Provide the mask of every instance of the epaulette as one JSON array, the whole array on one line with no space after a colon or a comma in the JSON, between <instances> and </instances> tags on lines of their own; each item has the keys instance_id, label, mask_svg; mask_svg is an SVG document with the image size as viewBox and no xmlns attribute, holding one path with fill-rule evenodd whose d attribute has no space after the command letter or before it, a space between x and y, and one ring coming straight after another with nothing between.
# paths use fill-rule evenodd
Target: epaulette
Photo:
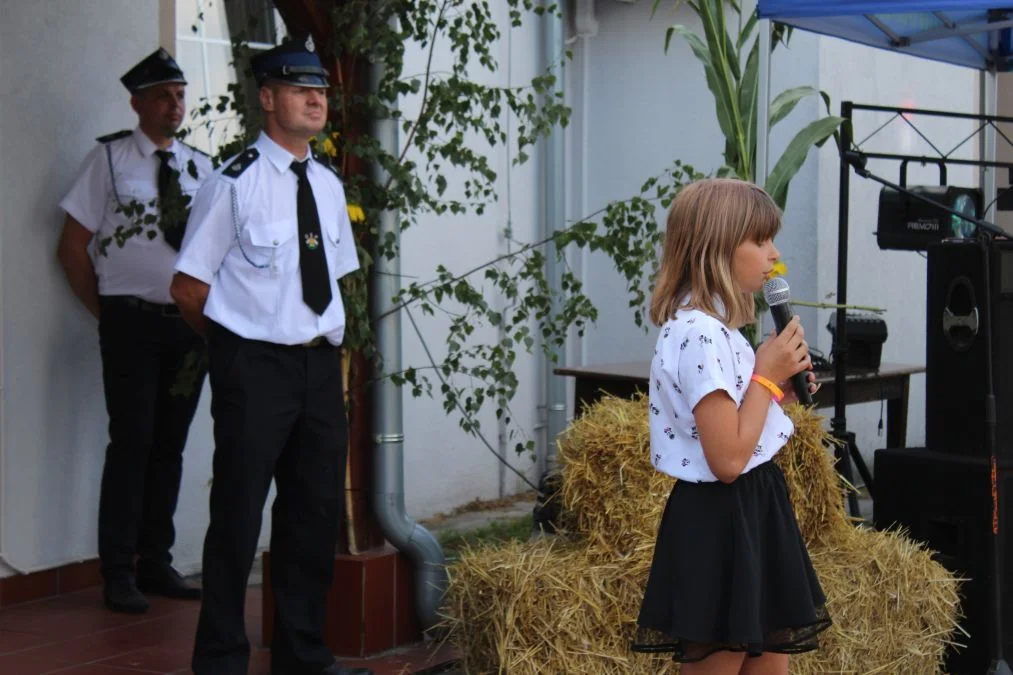
<instances>
[{"instance_id":1,"label":"epaulette","mask_svg":"<svg viewBox=\"0 0 1013 675\"><path fill-rule=\"evenodd\" d=\"M106 135L98 137L97 142L104 144L126 137L132 134L132 130L127 129Z\"/></svg>"},{"instance_id":2,"label":"epaulette","mask_svg":"<svg viewBox=\"0 0 1013 675\"><path fill-rule=\"evenodd\" d=\"M255 148L248 148L233 159L226 167L221 174L230 178L238 178L259 156L259 151Z\"/></svg>"},{"instance_id":3,"label":"epaulette","mask_svg":"<svg viewBox=\"0 0 1013 675\"><path fill-rule=\"evenodd\" d=\"M331 171L337 177L340 182L341 180L341 176L337 169L332 165L328 156L319 154L314 152L312 157L320 164Z\"/></svg>"}]
</instances>

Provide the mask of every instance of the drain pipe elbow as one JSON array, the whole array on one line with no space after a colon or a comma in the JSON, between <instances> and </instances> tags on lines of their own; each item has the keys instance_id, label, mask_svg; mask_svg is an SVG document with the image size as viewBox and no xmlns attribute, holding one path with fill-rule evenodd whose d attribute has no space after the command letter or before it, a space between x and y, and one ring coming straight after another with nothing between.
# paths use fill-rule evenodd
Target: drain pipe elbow
<instances>
[{"instance_id":1,"label":"drain pipe elbow","mask_svg":"<svg viewBox=\"0 0 1013 675\"><path fill-rule=\"evenodd\" d=\"M383 481L374 479L373 508L379 524L387 540L410 559L414 568L415 596L415 606L420 623L425 631L439 623L439 612L447 585L447 577L443 550L433 534L407 516L404 504L404 493L391 490L380 485ZM374 466L378 471L382 465L388 469L397 463L394 455L401 454L401 447L396 450L380 445L381 441L377 440L377 454Z\"/></svg>"}]
</instances>

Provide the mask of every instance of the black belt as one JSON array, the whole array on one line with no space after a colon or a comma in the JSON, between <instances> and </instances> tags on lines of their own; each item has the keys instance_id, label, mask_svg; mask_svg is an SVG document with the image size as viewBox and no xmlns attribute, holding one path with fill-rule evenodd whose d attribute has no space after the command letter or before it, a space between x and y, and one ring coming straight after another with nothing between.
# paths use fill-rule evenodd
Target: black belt
<instances>
[{"instance_id":1,"label":"black belt","mask_svg":"<svg viewBox=\"0 0 1013 675\"><path fill-rule=\"evenodd\" d=\"M153 303L134 296L119 295L121 296L101 296L101 299L107 302L118 304L145 311L157 313L165 317L180 318L181 314L177 305L173 304L165 304Z\"/></svg>"}]
</instances>

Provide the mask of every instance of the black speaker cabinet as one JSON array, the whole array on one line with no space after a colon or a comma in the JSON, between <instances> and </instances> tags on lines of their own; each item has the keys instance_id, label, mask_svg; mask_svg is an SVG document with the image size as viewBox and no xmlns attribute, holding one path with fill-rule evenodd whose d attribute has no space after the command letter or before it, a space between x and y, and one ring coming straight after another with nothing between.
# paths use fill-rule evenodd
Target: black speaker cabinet
<instances>
[{"instance_id":1,"label":"black speaker cabinet","mask_svg":"<svg viewBox=\"0 0 1013 675\"><path fill-rule=\"evenodd\" d=\"M994 385L997 413L998 456L1013 457L1013 347L1013 241L992 242L988 246L992 303L986 303L983 255L984 244L973 240L949 240L928 247L926 391L926 445L929 450L944 452L968 452L981 456L988 456L985 410L987 364L985 325L991 319Z\"/></svg>"},{"instance_id":2,"label":"black speaker cabinet","mask_svg":"<svg viewBox=\"0 0 1013 675\"><path fill-rule=\"evenodd\" d=\"M985 672L989 661L989 631L992 623L990 574L991 532L992 518L989 459L964 453L929 452L921 448L877 450L875 454L876 495L874 502L874 522L878 530L900 525L905 527L913 538L924 542L937 553L935 558L948 569L971 580L961 585L962 609L965 617L960 623L970 634L970 639L957 635L955 640L968 643L966 649L948 651L946 673L979 675ZM1005 554L1000 570L1004 656L1013 655L1013 502L1013 460L1000 460L997 480L1002 482L1005 500L1001 505L999 537Z\"/></svg>"}]
</instances>

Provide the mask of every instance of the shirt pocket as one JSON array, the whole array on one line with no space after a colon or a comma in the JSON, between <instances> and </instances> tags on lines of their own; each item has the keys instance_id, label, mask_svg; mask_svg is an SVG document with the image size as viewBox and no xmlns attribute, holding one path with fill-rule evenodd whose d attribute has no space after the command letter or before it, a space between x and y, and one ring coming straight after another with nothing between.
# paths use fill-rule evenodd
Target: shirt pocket
<instances>
[{"instance_id":1,"label":"shirt pocket","mask_svg":"<svg viewBox=\"0 0 1013 675\"><path fill-rule=\"evenodd\" d=\"M108 216L100 228L101 232L100 241L104 241L113 248L122 247L142 247L157 244L161 239L158 220L159 214L157 189L153 182L128 178L118 175L111 187L107 202Z\"/></svg>"},{"instance_id":2,"label":"shirt pocket","mask_svg":"<svg viewBox=\"0 0 1013 675\"><path fill-rule=\"evenodd\" d=\"M143 203L147 208L154 208L158 205L150 203L156 201L158 196L157 187L154 179L148 181L135 178L126 178L122 176L117 176L115 181L114 188L115 192L119 195L120 200L125 204L133 200Z\"/></svg>"},{"instance_id":3,"label":"shirt pocket","mask_svg":"<svg viewBox=\"0 0 1013 675\"><path fill-rule=\"evenodd\" d=\"M134 179L129 179L117 175L111 187L111 194L108 203L111 223L115 226L125 228L139 225L145 229L149 229L157 226L157 221L145 222L146 216L153 216L157 219L159 214L157 201L158 197L157 189L153 182Z\"/></svg>"},{"instance_id":4,"label":"shirt pocket","mask_svg":"<svg viewBox=\"0 0 1013 675\"><path fill-rule=\"evenodd\" d=\"M322 234L326 243L333 249L337 248L341 240L341 231L339 219L335 216L328 214L321 218L321 226Z\"/></svg>"},{"instance_id":5,"label":"shirt pocket","mask_svg":"<svg viewBox=\"0 0 1013 675\"><path fill-rule=\"evenodd\" d=\"M322 228L326 247L326 251L329 273L335 285L338 279L358 267L358 262L354 240L348 230L342 231L340 218L332 218L330 223Z\"/></svg>"},{"instance_id":6,"label":"shirt pocket","mask_svg":"<svg viewBox=\"0 0 1013 675\"><path fill-rule=\"evenodd\" d=\"M239 241L237 266L233 272L241 279L247 293L248 311L267 325L273 325L279 312L284 287L291 284L293 278L298 278L298 268L297 225L294 219L248 222Z\"/></svg>"},{"instance_id":7,"label":"shirt pocket","mask_svg":"<svg viewBox=\"0 0 1013 675\"><path fill-rule=\"evenodd\" d=\"M266 274L284 273L298 268L298 255L297 238L298 230L297 221L293 219L281 219L268 221L251 222L243 229L246 241L242 247L244 256L250 265Z\"/></svg>"}]
</instances>

